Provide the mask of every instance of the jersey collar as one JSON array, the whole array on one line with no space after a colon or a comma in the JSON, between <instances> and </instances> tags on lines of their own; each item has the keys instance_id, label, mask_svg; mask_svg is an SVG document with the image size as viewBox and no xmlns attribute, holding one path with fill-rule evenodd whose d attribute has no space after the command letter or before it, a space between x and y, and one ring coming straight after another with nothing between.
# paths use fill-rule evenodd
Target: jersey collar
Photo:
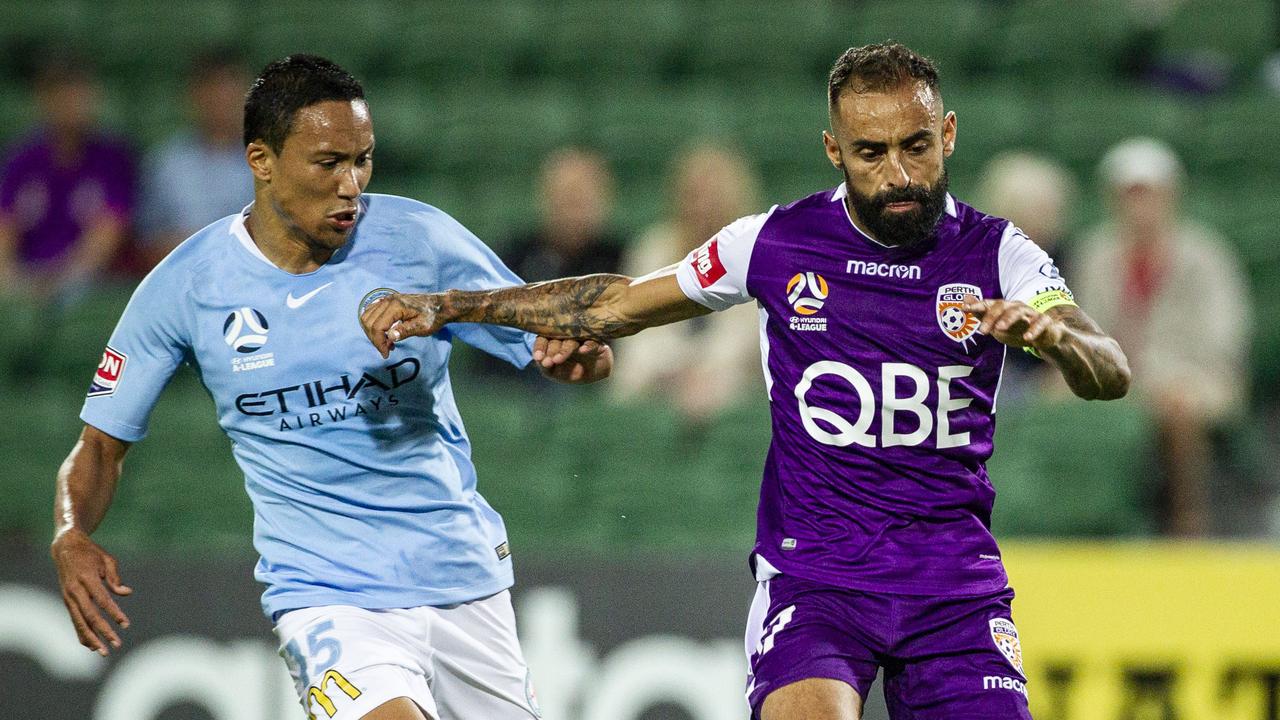
<instances>
[{"instance_id":1,"label":"jersey collar","mask_svg":"<svg viewBox=\"0 0 1280 720\"><path fill-rule=\"evenodd\" d=\"M233 218L229 231L251 255L272 268L277 268L262 252L248 233L246 226L246 221L254 203L250 203L244 207L240 213Z\"/></svg>"}]
</instances>

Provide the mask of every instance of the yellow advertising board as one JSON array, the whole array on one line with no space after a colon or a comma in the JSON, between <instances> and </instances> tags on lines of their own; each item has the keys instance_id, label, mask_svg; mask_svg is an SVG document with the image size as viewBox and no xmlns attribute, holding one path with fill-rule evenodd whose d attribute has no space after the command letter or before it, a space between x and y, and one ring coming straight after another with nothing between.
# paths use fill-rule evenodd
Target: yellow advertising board
<instances>
[{"instance_id":1,"label":"yellow advertising board","mask_svg":"<svg viewBox=\"0 0 1280 720\"><path fill-rule=\"evenodd\" d=\"M1252 545L1151 543L1045 544L1010 543L1005 546L1005 562L1017 593L1013 612L1021 638L1033 713L1037 720L1277 720L1280 703L1280 548Z\"/></svg>"}]
</instances>

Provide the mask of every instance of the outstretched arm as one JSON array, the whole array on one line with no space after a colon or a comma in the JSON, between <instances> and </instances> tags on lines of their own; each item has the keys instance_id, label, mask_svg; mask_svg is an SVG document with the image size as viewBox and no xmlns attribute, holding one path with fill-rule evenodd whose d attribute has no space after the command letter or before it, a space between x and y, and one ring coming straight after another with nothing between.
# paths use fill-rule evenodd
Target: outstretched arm
<instances>
[{"instance_id":1,"label":"outstretched arm","mask_svg":"<svg viewBox=\"0 0 1280 720\"><path fill-rule=\"evenodd\" d=\"M94 427L86 425L80 438L58 472L55 497L54 518L55 535L50 549L58 574L64 602L82 645L104 656L108 654L108 644L118 649L121 645L120 637L103 615L104 611L121 629L129 627L129 620L110 595L130 595L132 590L121 582L116 559L88 537L98 526L110 506L128 444L106 434Z\"/></svg>"},{"instance_id":2,"label":"outstretched arm","mask_svg":"<svg viewBox=\"0 0 1280 720\"><path fill-rule=\"evenodd\" d=\"M605 341L634 334L645 328L671 323L709 313L709 309L689 299L680 288L673 267L635 280L622 275L598 274L493 290L393 295L368 306L361 319L364 330L375 347L386 357L397 342L408 337L433 334L449 323L462 322L488 323L513 327L551 338L578 338Z\"/></svg>"},{"instance_id":3,"label":"outstretched arm","mask_svg":"<svg viewBox=\"0 0 1280 720\"><path fill-rule=\"evenodd\" d=\"M1059 370L1073 393L1084 399L1108 400L1122 398L1128 391L1131 375L1127 359L1117 342L1106 334L1080 308L1073 305L1059 305L1041 313L1022 302L999 300L978 301L974 299L965 305L965 311L976 315L982 320L978 330L1011 347L1030 347Z\"/></svg>"}]
</instances>

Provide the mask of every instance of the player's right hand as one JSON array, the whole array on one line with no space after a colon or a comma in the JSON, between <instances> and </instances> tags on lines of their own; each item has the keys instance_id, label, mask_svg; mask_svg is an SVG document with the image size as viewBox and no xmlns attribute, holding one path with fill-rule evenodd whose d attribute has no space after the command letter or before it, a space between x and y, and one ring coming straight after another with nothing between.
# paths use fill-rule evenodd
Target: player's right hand
<instances>
[{"instance_id":1,"label":"player's right hand","mask_svg":"<svg viewBox=\"0 0 1280 720\"><path fill-rule=\"evenodd\" d=\"M72 529L60 533L52 543L51 552L58 574L63 599L81 644L105 657L109 654L108 644L115 648L121 647L120 637L103 613L123 629L129 628L130 621L114 600L111 595L126 596L132 594L132 589L121 582L117 560L94 542L81 530Z\"/></svg>"},{"instance_id":2,"label":"player's right hand","mask_svg":"<svg viewBox=\"0 0 1280 720\"><path fill-rule=\"evenodd\" d=\"M439 331L445 323L440 322L441 294L392 294L372 302L361 315L362 328L370 341L378 350L385 360L397 342L409 337L431 335Z\"/></svg>"}]
</instances>

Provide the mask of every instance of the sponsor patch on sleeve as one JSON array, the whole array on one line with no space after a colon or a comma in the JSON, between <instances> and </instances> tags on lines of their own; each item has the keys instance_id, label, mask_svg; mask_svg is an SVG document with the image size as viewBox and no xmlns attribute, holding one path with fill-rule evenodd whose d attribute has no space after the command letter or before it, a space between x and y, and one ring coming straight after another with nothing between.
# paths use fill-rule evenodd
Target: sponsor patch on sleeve
<instances>
[{"instance_id":1,"label":"sponsor patch on sleeve","mask_svg":"<svg viewBox=\"0 0 1280 720\"><path fill-rule=\"evenodd\" d=\"M106 396L114 393L123 374L127 360L127 356L107 345L87 393L88 397Z\"/></svg>"},{"instance_id":2,"label":"sponsor patch on sleeve","mask_svg":"<svg viewBox=\"0 0 1280 720\"><path fill-rule=\"evenodd\" d=\"M726 271L718 256L718 239L713 239L696 250L691 261L693 269L702 288L708 288L724 277Z\"/></svg>"},{"instance_id":3,"label":"sponsor patch on sleeve","mask_svg":"<svg viewBox=\"0 0 1280 720\"><path fill-rule=\"evenodd\" d=\"M1077 306L1072 293L1064 287L1051 287L1042 290L1030 299L1028 303L1035 311L1043 313L1051 308L1064 305Z\"/></svg>"}]
</instances>

